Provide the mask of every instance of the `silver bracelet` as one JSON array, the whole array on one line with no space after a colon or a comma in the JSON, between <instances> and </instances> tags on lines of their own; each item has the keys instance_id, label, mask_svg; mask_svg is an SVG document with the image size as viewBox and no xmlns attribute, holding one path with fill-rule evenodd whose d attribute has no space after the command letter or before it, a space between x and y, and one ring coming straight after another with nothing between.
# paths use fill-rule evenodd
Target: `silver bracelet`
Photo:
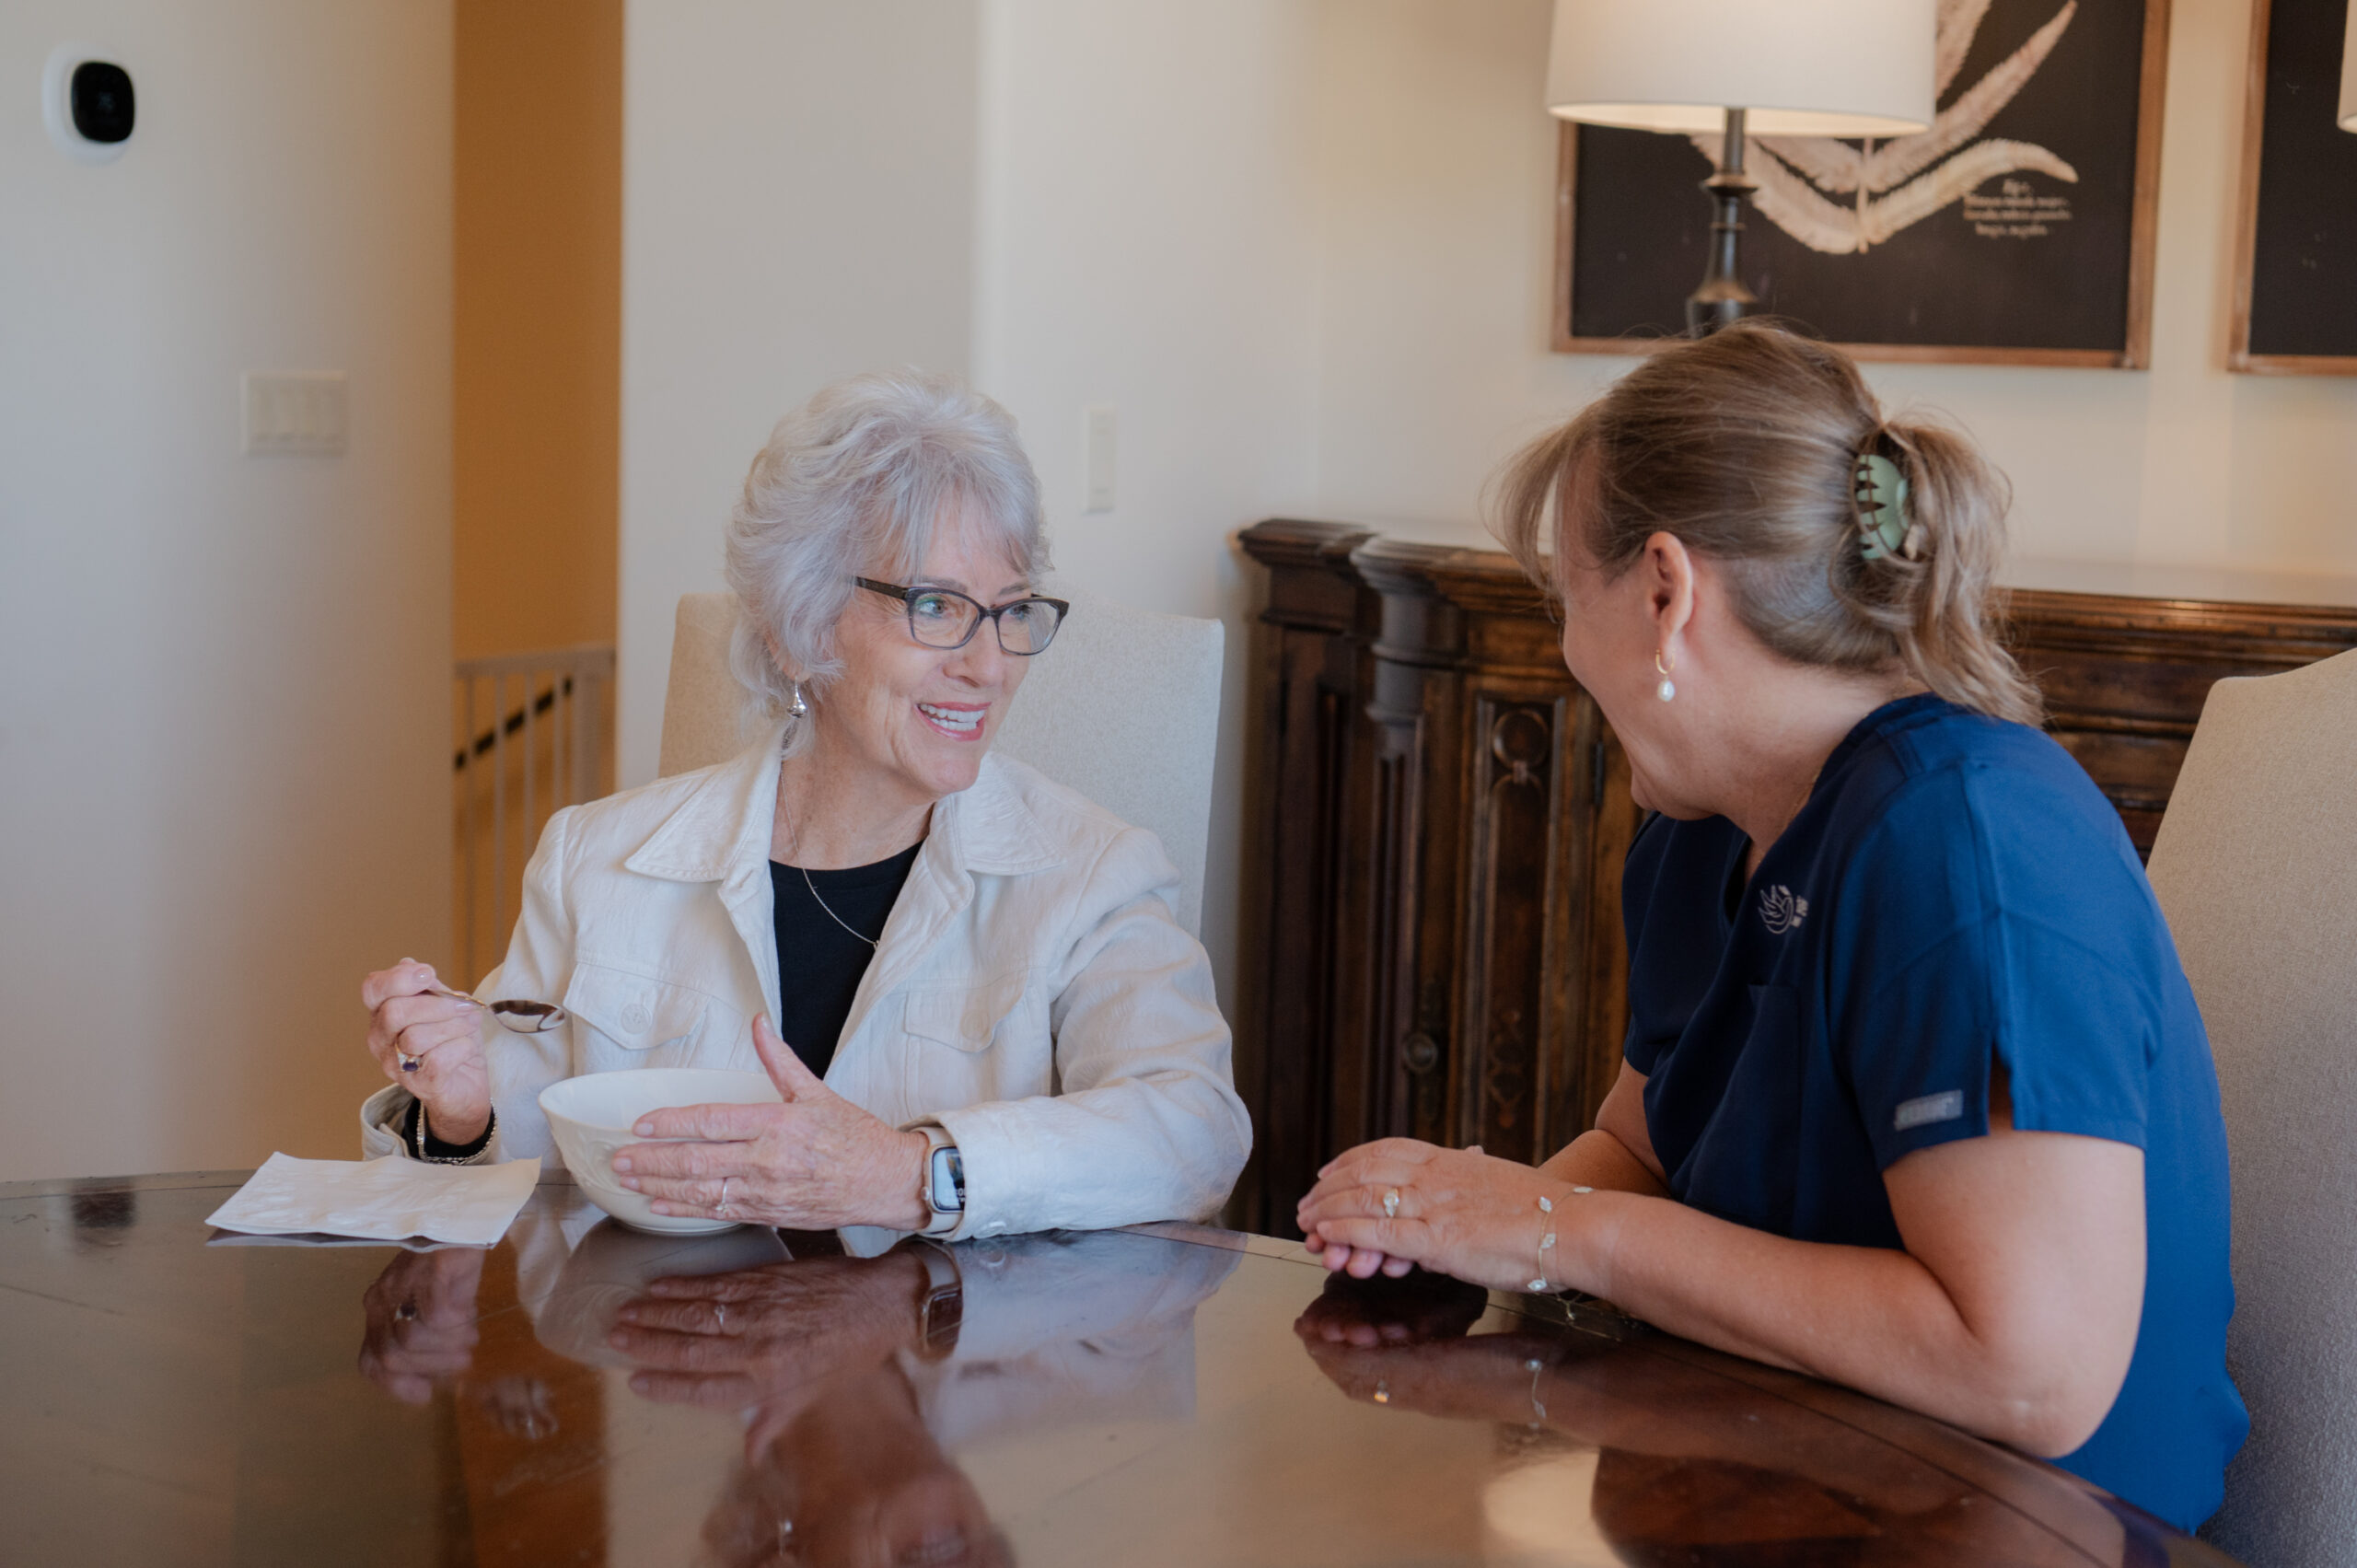
<instances>
[{"instance_id":1,"label":"silver bracelet","mask_svg":"<svg viewBox=\"0 0 2357 1568\"><path fill-rule=\"evenodd\" d=\"M1550 1199L1541 1195L1537 1200L1537 1206L1545 1219L1545 1230L1538 1245L1538 1260L1537 1276L1528 1283L1527 1288L1531 1293L1549 1294L1555 1290L1546 1278L1550 1253L1555 1247L1557 1238L1552 1217L1553 1206ZM1589 1186L1573 1186L1571 1191L1576 1194L1588 1194L1595 1190Z\"/></svg>"},{"instance_id":2,"label":"silver bracelet","mask_svg":"<svg viewBox=\"0 0 2357 1568\"><path fill-rule=\"evenodd\" d=\"M485 1130L482 1137L483 1147L470 1155L460 1156L435 1156L427 1152L427 1112L421 1099L412 1144L414 1156L421 1162L461 1166L474 1163L489 1148L491 1139L496 1129L495 1108L490 1109Z\"/></svg>"}]
</instances>

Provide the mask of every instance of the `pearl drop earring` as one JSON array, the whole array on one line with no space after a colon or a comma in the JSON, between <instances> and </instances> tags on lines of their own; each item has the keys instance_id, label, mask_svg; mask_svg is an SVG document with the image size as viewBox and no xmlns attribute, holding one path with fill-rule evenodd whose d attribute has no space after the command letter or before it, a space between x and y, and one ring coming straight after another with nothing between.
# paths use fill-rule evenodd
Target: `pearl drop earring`
<instances>
[{"instance_id":1,"label":"pearl drop earring","mask_svg":"<svg viewBox=\"0 0 2357 1568\"><path fill-rule=\"evenodd\" d=\"M1666 703L1672 701L1678 692L1673 679L1669 679L1673 668L1666 664L1664 654L1657 651L1655 659L1656 669L1663 677L1656 690L1657 698Z\"/></svg>"}]
</instances>

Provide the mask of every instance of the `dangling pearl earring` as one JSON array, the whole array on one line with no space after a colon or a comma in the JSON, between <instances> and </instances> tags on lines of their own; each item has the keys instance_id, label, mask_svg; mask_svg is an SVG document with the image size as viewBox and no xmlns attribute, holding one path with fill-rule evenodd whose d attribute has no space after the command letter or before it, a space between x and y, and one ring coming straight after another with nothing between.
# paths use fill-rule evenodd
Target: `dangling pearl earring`
<instances>
[{"instance_id":1,"label":"dangling pearl earring","mask_svg":"<svg viewBox=\"0 0 2357 1568\"><path fill-rule=\"evenodd\" d=\"M1657 688L1657 697L1665 703L1672 701L1678 692L1675 684L1670 678L1673 668L1666 664L1663 652L1657 651L1655 659L1656 669L1663 677Z\"/></svg>"}]
</instances>

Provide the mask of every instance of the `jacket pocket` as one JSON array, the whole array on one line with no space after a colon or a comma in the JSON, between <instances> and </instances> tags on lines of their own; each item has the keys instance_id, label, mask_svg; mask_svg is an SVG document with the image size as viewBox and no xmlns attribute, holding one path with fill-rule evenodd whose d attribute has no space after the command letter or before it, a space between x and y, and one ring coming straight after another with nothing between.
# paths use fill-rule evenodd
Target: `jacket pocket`
<instances>
[{"instance_id":1,"label":"jacket pocket","mask_svg":"<svg viewBox=\"0 0 2357 1568\"><path fill-rule=\"evenodd\" d=\"M984 981L970 981L910 991L903 999L902 1028L909 1036L969 1052L981 1052L992 1047L1001 1024L1017 1010L1025 996L1029 971L1016 971Z\"/></svg>"},{"instance_id":2,"label":"jacket pocket","mask_svg":"<svg viewBox=\"0 0 2357 1568\"><path fill-rule=\"evenodd\" d=\"M714 1010L713 1000L702 992L608 966L582 963L575 966L562 1003L566 1011L617 1048L635 1051L692 1045Z\"/></svg>"}]
</instances>

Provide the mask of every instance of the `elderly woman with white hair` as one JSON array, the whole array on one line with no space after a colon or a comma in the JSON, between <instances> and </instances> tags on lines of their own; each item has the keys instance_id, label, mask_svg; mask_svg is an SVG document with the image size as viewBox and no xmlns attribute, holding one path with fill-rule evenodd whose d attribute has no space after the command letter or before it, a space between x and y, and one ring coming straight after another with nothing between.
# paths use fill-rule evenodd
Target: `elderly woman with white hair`
<instances>
[{"instance_id":1,"label":"elderly woman with white hair","mask_svg":"<svg viewBox=\"0 0 2357 1568\"><path fill-rule=\"evenodd\" d=\"M766 1068L784 1103L656 1111L635 1131L668 1142L623 1148L614 1169L663 1214L732 1218L803 1230L865 1224L955 1237L1209 1216L1224 1202L1250 1145L1204 950L1174 919L1180 878L1157 841L990 747L1032 658L1048 651L1067 606L1035 591L1046 563L1037 480L1004 409L949 379L907 373L858 377L829 388L780 424L753 463L727 531L726 574L742 609L733 664L763 721L759 738L736 760L556 813L526 871L523 907L505 959L468 1002L444 992L430 967L408 960L366 978L369 1049L391 1082L362 1109L366 1153L459 1162L528 1156L551 1146L538 1092L570 1075L640 1067ZM529 1035L484 1028L482 1006L505 998L560 1005L559 1027Z\"/></svg>"}]
</instances>

